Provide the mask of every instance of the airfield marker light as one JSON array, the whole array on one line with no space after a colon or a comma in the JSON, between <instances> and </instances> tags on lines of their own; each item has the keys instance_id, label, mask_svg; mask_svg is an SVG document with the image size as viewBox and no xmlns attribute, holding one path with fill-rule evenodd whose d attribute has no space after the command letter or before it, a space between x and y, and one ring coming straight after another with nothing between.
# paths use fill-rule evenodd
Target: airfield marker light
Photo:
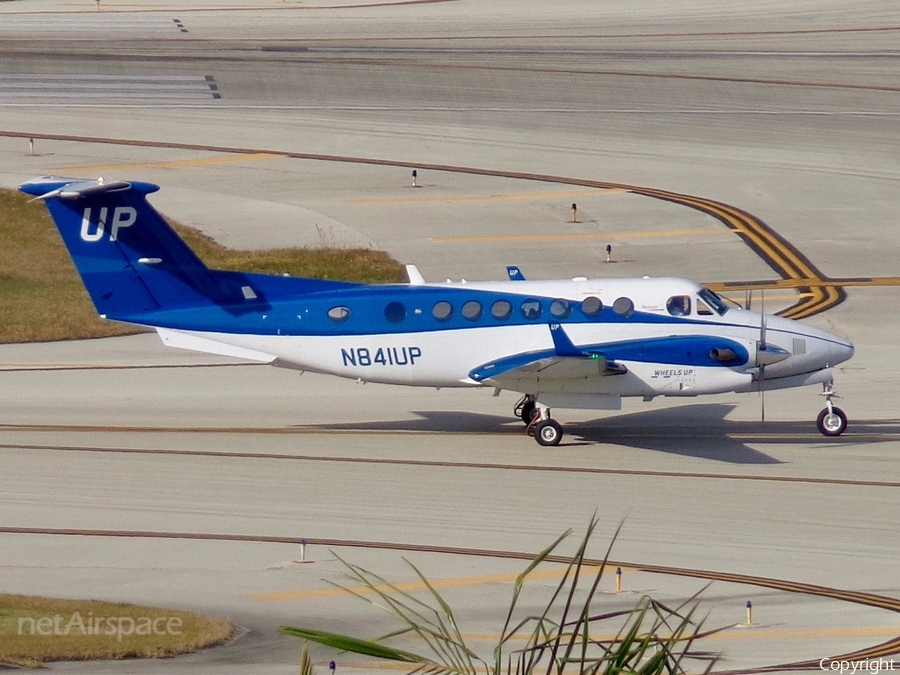
<instances>
[{"instance_id":1,"label":"airfield marker light","mask_svg":"<svg viewBox=\"0 0 900 675\"><path fill-rule=\"evenodd\" d=\"M572 203L571 207L572 215L572 220L568 222L574 223L578 223L577 216L577 205L576 203Z\"/></svg>"},{"instance_id":2,"label":"airfield marker light","mask_svg":"<svg viewBox=\"0 0 900 675\"><path fill-rule=\"evenodd\" d=\"M747 617L746 621L746 625L749 626L753 625L752 614L753 607L752 602L748 600L746 604Z\"/></svg>"},{"instance_id":3,"label":"airfield marker light","mask_svg":"<svg viewBox=\"0 0 900 675\"><path fill-rule=\"evenodd\" d=\"M611 257L612 247L609 243L606 247L606 252L607 256L606 258L606 262L611 262Z\"/></svg>"},{"instance_id":4,"label":"airfield marker light","mask_svg":"<svg viewBox=\"0 0 900 675\"><path fill-rule=\"evenodd\" d=\"M300 540L300 558L293 561L295 563L308 563L313 561L306 559L306 549L307 541L305 538Z\"/></svg>"},{"instance_id":5,"label":"airfield marker light","mask_svg":"<svg viewBox=\"0 0 900 675\"><path fill-rule=\"evenodd\" d=\"M622 590L622 571L621 567L617 567L616 574L616 592L621 594Z\"/></svg>"}]
</instances>

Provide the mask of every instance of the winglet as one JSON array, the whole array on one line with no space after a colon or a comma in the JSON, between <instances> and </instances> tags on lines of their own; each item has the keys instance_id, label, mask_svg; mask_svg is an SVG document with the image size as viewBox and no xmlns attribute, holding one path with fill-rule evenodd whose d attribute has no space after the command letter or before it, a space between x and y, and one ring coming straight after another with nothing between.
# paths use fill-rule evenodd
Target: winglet
<instances>
[{"instance_id":1,"label":"winglet","mask_svg":"<svg viewBox=\"0 0 900 675\"><path fill-rule=\"evenodd\" d=\"M589 355L583 351L576 347L565 332L561 324L549 324L549 327L556 351L557 356L564 357L584 357Z\"/></svg>"},{"instance_id":2,"label":"winglet","mask_svg":"<svg viewBox=\"0 0 900 675\"><path fill-rule=\"evenodd\" d=\"M507 266L507 273L510 281L524 281L525 278L518 266Z\"/></svg>"}]
</instances>

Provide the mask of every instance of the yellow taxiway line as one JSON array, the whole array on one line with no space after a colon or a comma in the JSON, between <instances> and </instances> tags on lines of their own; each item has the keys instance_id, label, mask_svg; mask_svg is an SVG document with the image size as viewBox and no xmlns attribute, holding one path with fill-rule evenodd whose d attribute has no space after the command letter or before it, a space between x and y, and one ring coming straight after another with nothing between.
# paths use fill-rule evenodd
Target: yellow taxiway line
<instances>
[{"instance_id":1,"label":"yellow taxiway line","mask_svg":"<svg viewBox=\"0 0 900 675\"><path fill-rule=\"evenodd\" d=\"M60 172L90 172L120 170L124 170L136 168L177 168L205 166L237 162L279 158L280 155L268 153L250 153L248 154L236 154L160 162L151 162L118 164L87 166L69 167L59 168Z\"/></svg>"},{"instance_id":2,"label":"yellow taxiway line","mask_svg":"<svg viewBox=\"0 0 900 675\"><path fill-rule=\"evenodd\" d=\"M627 193L625 189L592 189L588 190L578 190L547 192L537 192L502 194L435 197L401 198L359 199L346 200L345 203L350 204L376 205L391 204L442 203L480 202L528 200L599 196L617 193Z\"/></svg>"},{"instance_id":3,"label":"yellow taxiway line","mask_svg":"<svg viewBox=\"0 0 900 675\"><path fill-rule=\"evenodd\" d=\"M294 600L318 597L350 596L350 592L360 594L373 593L367 586L355 586L345 588L334 586L326 588L301 590L292 590L255 594L247 596L252 599L275 601ZM431 587L436 589L455 588L500 583L513 583L522 572L509 573L440 579L429 581ZM553 569L534 570L527 575L528 580L543 579L557 579L563 577L567 570L566 566ZM393 587L405 592L410 592L426 590L427 586L422 581L411 581L394 583ZM586 567L589 573L595 573L598 568L594 566ZM389 591L389 586L378 586L382 590ZM611 577L612 573L607 572Z\"/></svg>"},{"instance_id":4,"label":"yellow taxiway line","mask_svg":"<svg viewBox=\"0 0 900 675\"><path fill-rule=\"evenodd\" d=\"M694 228L696 229L664 230L634 232L563 233L518 235L488 235L444 237L431 237L430 241L436 243L477 243L520 241L549 241L579 239L598 239L609 240L633 238L642 238L705 235L714 235L731 234L730 231L719 228L715 229L707 228Z\"/></svg>"}]
</instances>

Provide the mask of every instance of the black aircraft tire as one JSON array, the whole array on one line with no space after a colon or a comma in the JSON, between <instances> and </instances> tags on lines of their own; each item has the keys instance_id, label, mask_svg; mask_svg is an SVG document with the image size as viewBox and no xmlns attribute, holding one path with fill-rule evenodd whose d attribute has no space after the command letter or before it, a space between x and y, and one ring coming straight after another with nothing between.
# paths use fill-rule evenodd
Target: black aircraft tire
<instances>
[{"instance_id":1,"label":"black aircraft tire","mask_svg":"<svg viewBox=\"0 0 900 675\"><path fill-rule=\"evenodd\" d=\"M541 446L555 446L559 445L563 435L562 427L559 423L552 419L548 419L538 422L534 427L534 438Z\"/></svg>"},{"instance_id":2,"label":"black aircraft tire","mask_svg":"<svg viewBox=\"0 0 900 675\"><path fill-rule=\"evenodd\" d=\"M530 424L534 416L536 409L536 402L529 400L523 403L521 408L520 417L525 425Z\"/></svg>"},{"instance_id":3,"label":"black aircraft tire","mask_svg":"<svg viewBox=\"0 0 900 675\"><path fill-rule=\"evenodd\" d=\"M823 435L833 437L839 436L846 430L848 423L846 414L840 408L832 406L832 413L830 416L827 408L823 409L819 414L817 418L817 426L819 430Z\"/></svg>"}]
</instances>

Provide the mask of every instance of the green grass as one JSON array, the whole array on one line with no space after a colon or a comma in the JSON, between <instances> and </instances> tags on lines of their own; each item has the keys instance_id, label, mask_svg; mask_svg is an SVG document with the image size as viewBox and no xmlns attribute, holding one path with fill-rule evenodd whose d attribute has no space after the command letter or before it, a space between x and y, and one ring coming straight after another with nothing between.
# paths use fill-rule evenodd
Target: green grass
<instances>
[{"instance_id":1,"label":"green grass","mask_svg":"<svg viewBox=\"0 0 900 675\"><path fill-rule=\"evenodd\" d=\"M16 192L0 189L0 343L90 338L135 333L136 328L102 320L98 317L45 207L41 202L28 203L29 197ZM172 223L199 256L212 268L374 283L400 282L406 279L402 266L384 252L358 248L299 248L246 251L229 250L194 229Z\"/></svg>"},{"instance_id":2,"label":"green grass","mask_svg":"<svg viewBox=\"0 0 900 675\"><path fill-rule=\"evenodd\" d=\"M119 603L77 600L64 600L20 595L0 594L0 662L31 668L42 667L46 662L136 658L161 658L189 652L223 643L234 633L234 626L228 621L194 613Z\"/></svg>"}]
</instances>

